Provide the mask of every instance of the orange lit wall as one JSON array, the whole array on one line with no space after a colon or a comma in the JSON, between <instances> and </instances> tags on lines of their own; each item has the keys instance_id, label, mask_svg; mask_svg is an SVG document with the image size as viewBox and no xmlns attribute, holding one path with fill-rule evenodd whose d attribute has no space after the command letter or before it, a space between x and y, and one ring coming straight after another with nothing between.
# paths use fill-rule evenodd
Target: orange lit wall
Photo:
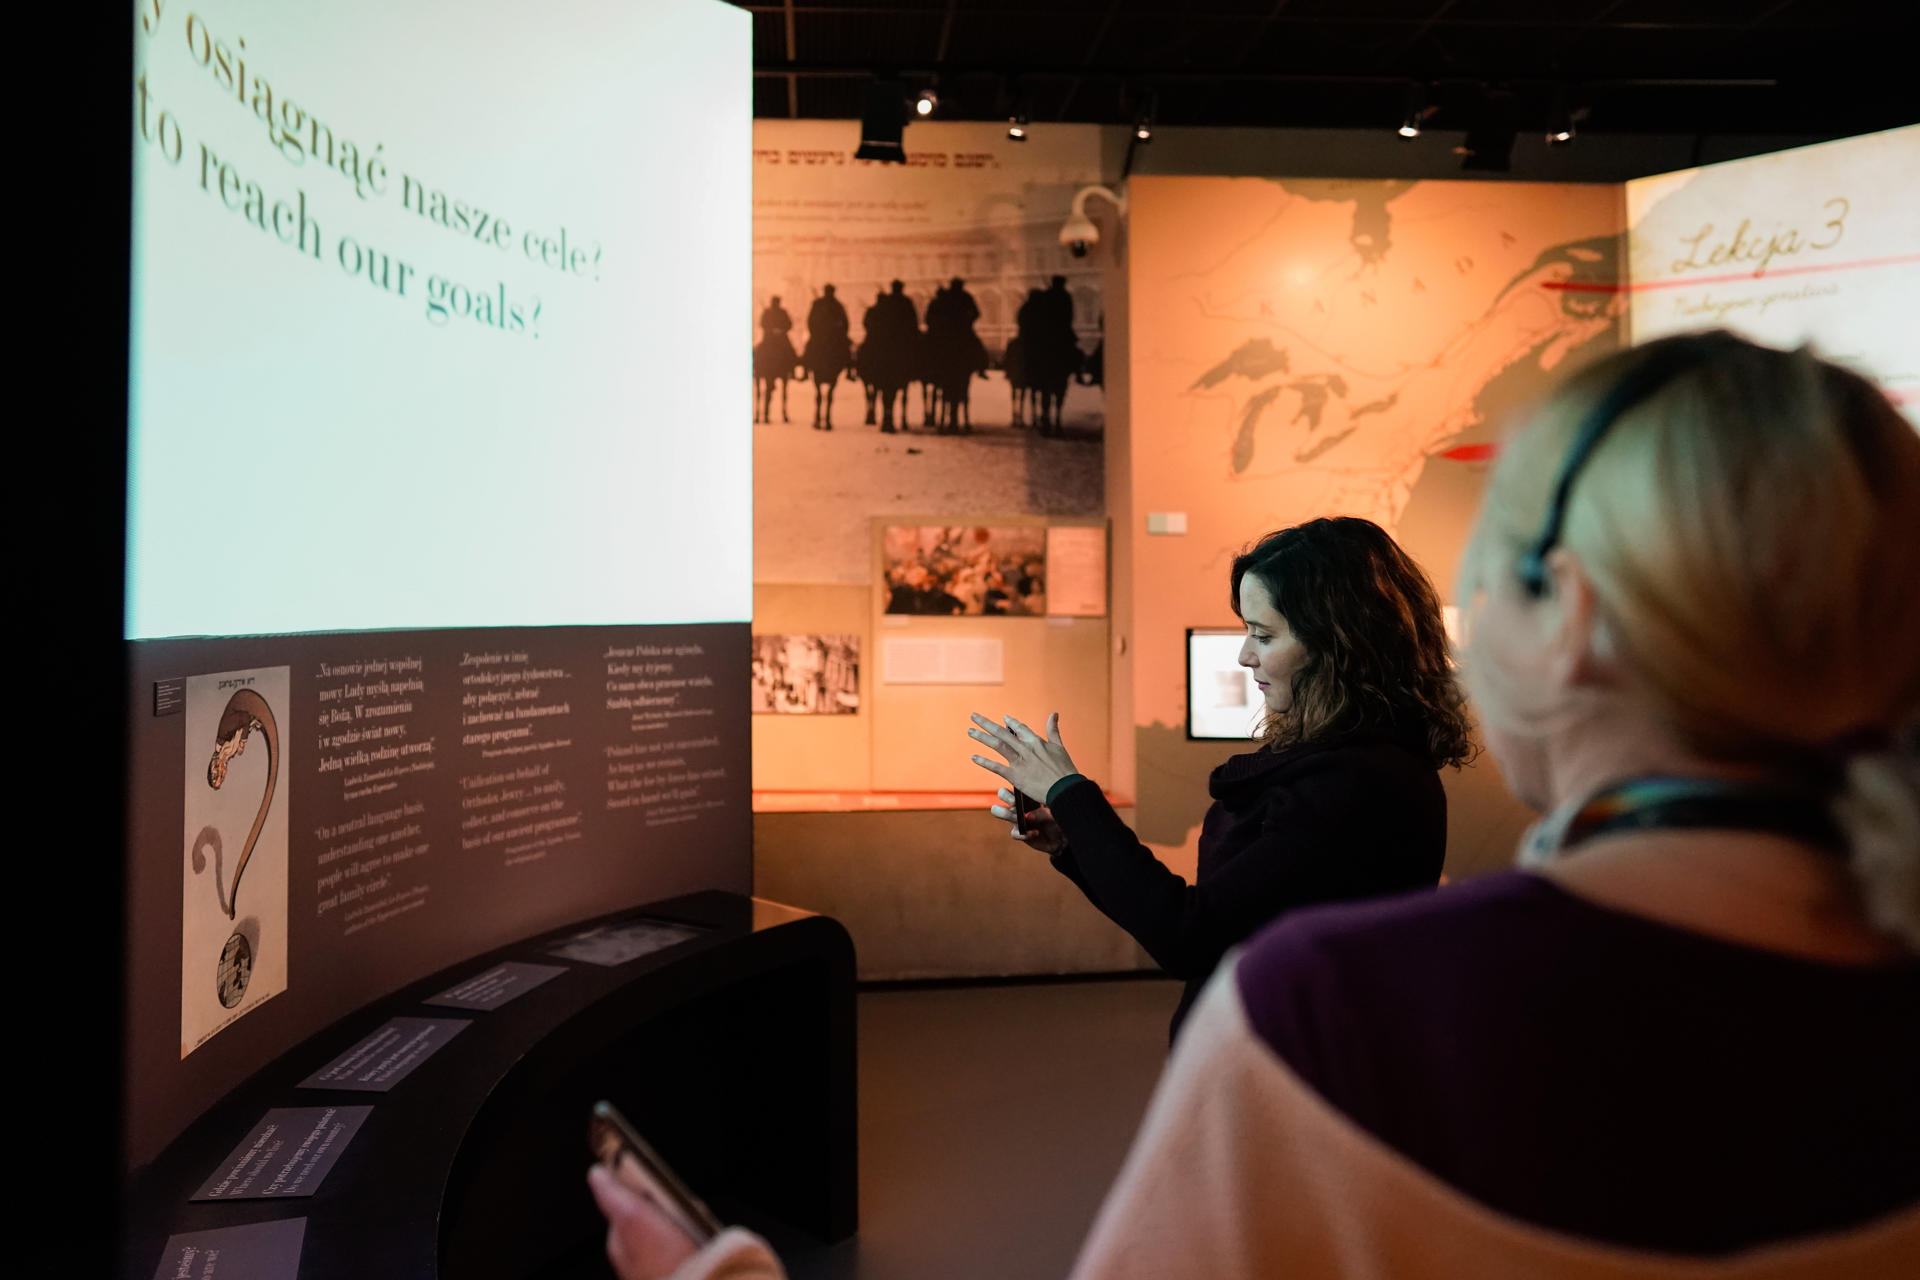
<instances>
[{"instance_id":1,"label":"orange lit wall","mask_svg":"<svg viewBox=\"0 0 1920 1280\"><path fill-rule=\"evenodd\" d=\"M1487 472L1486 449L1514 414L1572 365L1620 342L1619 295L1558 285L1618 279L1624 205L1618 186L1430 181L1137 177L1130 183L1126 259L1128 373L1125 457L1108 463L1125 469L1125 541L1115 559L1130 563L1129 661L1140 835L1173 865L1191 869L1209 769L1235 747L1185 741L1185 627L1237 625L1227 601L1231 557L1260 534L1320 515L1362 515L1383 524L1423 564L1449 602L1458 559ZM1454 874L1506 863L1527 815L1504 794L1490 761L1448 777L1452 812L1449 867ZM1184 513L1185 535L1147 535L1150 513Z\"/></svg>"}]
</instances>

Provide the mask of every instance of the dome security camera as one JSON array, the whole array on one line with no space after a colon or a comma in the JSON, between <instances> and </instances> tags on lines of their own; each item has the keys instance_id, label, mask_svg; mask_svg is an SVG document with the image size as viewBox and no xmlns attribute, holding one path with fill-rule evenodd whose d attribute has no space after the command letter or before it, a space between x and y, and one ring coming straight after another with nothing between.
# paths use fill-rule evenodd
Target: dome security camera
<instances>
[{"instance_id":1,"label":"dome security camera","mask_svg":"<svg viewBox=\"0 0 1920 1280\"><path fill-rule=\"evenodd\" d=\"M1070 251L1075 258L1084 258L1100 238L1099 228L1086 213L1086 203L1092 195L1105 196L1123 215L1126 208L1125 198L1103 186L1094 185L1083 188L1074 196L1068 217L1061 227L1058 237L1059 243Z\"/></svg>"},{"instance_id":2,"label":"dome security camera","mask_svg":"<svg viewBox=\"0 0 1920 1280\"><path fill-rule=\"evenodd\" d=\"M1062 226L1059 233L1059 242L1070 250L1074 257L1081 258L1086 256L1091 246L1099 242L1099 228L1085 213L1074 213Z\"/></svg>"}]
</instances>

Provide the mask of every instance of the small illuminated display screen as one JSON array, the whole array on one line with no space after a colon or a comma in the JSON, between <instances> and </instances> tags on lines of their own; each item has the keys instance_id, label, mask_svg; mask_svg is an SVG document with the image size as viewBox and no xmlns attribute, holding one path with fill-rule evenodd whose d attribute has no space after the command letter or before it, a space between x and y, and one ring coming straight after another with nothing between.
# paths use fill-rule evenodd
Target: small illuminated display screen
<instances>
[{"instance_id":1,"label":"small illuminated display screen","mask_svg":"<svg viewBox=\"0 0 1920 1280\"><path fill-rule=\"evenodd\" d=\"M1246 636L1242 629L1187 629L1187 709L1186 732L1189 739L1222 740L1251 740L1258 730L1263 701L1249 671L1237 661Z\"/></svg>"}]
</instances>

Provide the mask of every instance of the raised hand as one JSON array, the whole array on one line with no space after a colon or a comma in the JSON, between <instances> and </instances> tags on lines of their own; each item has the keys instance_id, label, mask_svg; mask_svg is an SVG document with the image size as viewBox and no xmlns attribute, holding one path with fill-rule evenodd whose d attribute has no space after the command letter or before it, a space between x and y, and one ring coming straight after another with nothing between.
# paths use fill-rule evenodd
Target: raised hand
<instances>
[{"instance_id":1,"label":"raised hand","mask_svg":"<svg viewBox=\"0 0 1920 1280\"><path fill-rule=\"evenodd\" d=\"M986 745L1004 758L1004 763L978 754L971 756L974 763L1006 780L1014 788L1039 801L1044 801L1054 783L1077 772L1060 736L1057 713L1048 716L1045 738L1009 715L1002 725L973 712L969 736Z\"/></svg>"}]
</instances>

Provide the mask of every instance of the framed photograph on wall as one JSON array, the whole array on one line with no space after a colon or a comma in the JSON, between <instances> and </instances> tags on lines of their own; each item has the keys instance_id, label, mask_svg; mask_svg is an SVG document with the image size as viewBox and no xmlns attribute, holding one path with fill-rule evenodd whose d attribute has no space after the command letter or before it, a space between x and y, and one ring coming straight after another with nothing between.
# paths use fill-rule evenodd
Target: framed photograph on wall
<instances>
[{"instance_id":1,"label":"framed photograph on wall","mask_svg":"<svg viewBox=\"0 0 1920 1280\"><path fill-rule=\"evenodd\" d=\"M754 714L847 715L859 712L859 674L861 639L858 634L755 635L752 642L752 710Z\"/></svg>"},{"instance_id":2,"label":"framed photograph on wall","mask_svg":"<svg viewBox=\"0 0 1920 1280\"><path fill-rule=\"evenodd\" d=\"M1039 616L1047 614L1047 529L1043 526L924 526L886 526L883 535L884 613L899 615L942 616Z\"/></svg>"},{"instance_id":3,"label":"framed photograph on wall","mask_svg":"<svg viewBox=\"0 0 1920 1280\"><path fill-rule=\"evenodd\" d=\"M1249 671L1237 661L1246 636L1243 629L1189 628L1186 632L1187 684L1186 736L1190 740L1251 740L1258 730L1264 703Z\"/></svg>"}]
</instances>

